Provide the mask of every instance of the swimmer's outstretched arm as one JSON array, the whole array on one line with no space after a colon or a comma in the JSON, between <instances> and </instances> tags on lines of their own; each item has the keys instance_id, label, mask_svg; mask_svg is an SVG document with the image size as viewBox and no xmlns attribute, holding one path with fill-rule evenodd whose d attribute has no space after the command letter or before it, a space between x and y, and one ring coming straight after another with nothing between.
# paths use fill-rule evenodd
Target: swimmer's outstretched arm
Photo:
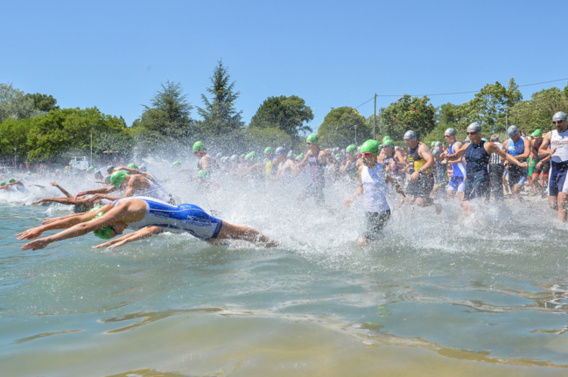
<instances>
[{"instance_id":1,"label":"swimmer's outstretched arm","mask_svg":"<svg viewBox=\"0 0 568 377\"><path fill-rule=\"evenodd\" d=\"M42 221L42 225L46 225L61 220L76 217L78 217L84 214L82 213L78 213L80 214L73 214L57 217L51 218L47 218L43 220Z\"/></svg>"},{"instance_id":2,"label":"swimmer's outstretched arm","mask_svg":"<svg viewBox=\"0 0 568 377\"><path fill-rule=\"evenodd\" d=\"M115 248L131 242L148 238L156 234L163 232L164 228L156 226L149 226L141 229L135 232L127 234L119 238L111 240L106 242L92 247L95 248L103 248L105 247L109 249Z\"/></svg>"},{"instance_id":3,"label":"swimmer's outstretched arm","mask_svg":"<svg viewBox=\"0 0 568 377\"><path fill-rule=\"evenodd\" d=\"M76 195L76 198L83 196L90 195L99 194L97 193L107 194L109 193L117 190L117 187L113 186L110 186L101 188L98 189L88 190L80 192Z\"/></svg>"},{"instance_id":4,"label":"swimmer's outstretched arm","mask_svg":"<svg viewBox=\"0 0 568 377\"><path fill-rule=\"evenodd\" d=\"M51 182L51 185L58 188L67 198L73 198L73 196L67 191L58 184L56 183L58 182Z\"/></svg>"},{"instance_id":5,"label":"swimmer's outstretched arm","mask_svg":"<svg viewBox=\"0 0 568 377\"><path fill-rule=\"evenodd\" d=\"M22 250L36 250L41 249L54 242L84 235L94 230L102 228L120 220L122 213L122 209L114 207L109 203L96 211L84 213L79 216L54 222L53 223L30 229L18 235L18 240L33 239L38 237L47 230L69 228L53 235L35 240L26 244L21 247ZM106 216L102 216L98 218L93 218L101 211L107 211Z\"/></svg>"},{"instance_id":6,"label":"swimmer's outstretched arm","mask_svg":"<svg viewBox=\"0 0 568 377\"><path fill-rule=\"evenodd\" d=\"M73 198L65 197L66 198L57 197L53 197L51 198L45 198L32 202L31 204L53 203L57 203L71 205L77 204L77 200Z\"/></svg>"}]
</instances>

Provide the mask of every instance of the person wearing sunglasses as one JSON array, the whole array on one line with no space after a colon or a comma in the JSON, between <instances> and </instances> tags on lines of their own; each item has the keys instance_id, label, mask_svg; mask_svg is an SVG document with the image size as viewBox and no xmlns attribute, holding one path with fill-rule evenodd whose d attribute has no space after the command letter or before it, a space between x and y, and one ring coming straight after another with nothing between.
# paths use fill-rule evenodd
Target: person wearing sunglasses
<instances>
[{"instance_id":1,"label":"person wearing sunglasses","mask_svg":"<svg viewBox=\"0 0 568 377\"><path fill-rule=\"evenodd\" d=\"M308 150L302 160L297 166L298 170L308 165L311 182L309 186L300 194L299 199L304 199L307 197L313 197L318 205L324 205L325 169L329 164L333 164L333 168L336 174L337 173L338 163L332 155L327 151L321 149L319 145L319 139L316 134L312 134L307 137L306 142Z\"/></svg>"},{"instance_id":2,"label":"person wearing sunglasses","mask_svg":"<svg viewBox=\"0 0 568 377\"><path fill-rule=\"evenodd\" d=\"M507 154L514 156L518 160L522 162L526 161L530 155L530 141L526 138L521 137L521 134L516 125L512 125L508 128L507 133L510 138L503 143L503 148ZM509 186L515 199L519 202L520 198L520 191L526 181L527 175L527 168L522 168L516 165L510 165L508 176Z\"/></svg>"},{"instance_id":3,"label":"person wearing sunglasses","mask_svg":"<svg viewBox=\"0 0 568 377\"><path fill-rule=\"evenodd\" d=\"M392 175L385 160L385 154L379 154L379 148L378 141L371 139L363 143L360 150L360 156L362 163L358 169L359 177L359 184L353 197L345 202L345 207L349 207L356 198L363 194L367 221L367 230L358 238L358 245L363 246L378 238L379 234L389 219L391 214L390 208L386 198L387 192L388 184L394 185L396 191L404 197L406 196L400 185Z\"/></svg>"},{"instance_id":4,"label":"person wearing sunglasses","mask_svg":"<svg viewBox=\"0 0 568 377\"><path fill-rule=\"evenodd\" d=\"M482 140L481 134L482 128L477 122L470 124L467 128L467 133L470 143L465 144L458 151L453 154L447 154L446 156L450 162L455 161L465 156L466 164L466 171L464 200L462 204L466 217L471 213L472 209L470 201L476 198L483 198L489 201L490 191L490 179L488 166L492 152L498 154L501 158L521 167L526 168L527 166L526 162L521 163L512 155L506 153L491 142Z\"/></svg>"},{"instance_id":5,"label":"person wearing sunglasses","mask_svg":"<svg viewBox=\"0 0 568 377\"><path fill-rule=\"evenodd\" d=\"M566 179L568 172L568 133L567 114L563 112L558 112L553 115L552 121L554 128L552 131L546 133L538 152L540 158L551 156L550 168L548 186L548 202L551 209L558 210L558 219L564 223L566 220L566 198L568 195L568 179Z\"/></svg>"},{"instance_id":6,"label":"person wearing sunglasses","mask_svg":"<svg viewBox=\"0 0 568 377\"><path fill-rule=\"evenodd\" d=\"M441 206L433 201L430 195L434 187L435 180L433 171L435 164L434 159L428 146L418 141L416 133L410 129L404 134L403 139L408 147L407 160L408 165L407 169L410 176L406 189L407 199L411 204L415 203L422 207L434 205L438 214L441 212Z\"/></svg>"}]
</instances>

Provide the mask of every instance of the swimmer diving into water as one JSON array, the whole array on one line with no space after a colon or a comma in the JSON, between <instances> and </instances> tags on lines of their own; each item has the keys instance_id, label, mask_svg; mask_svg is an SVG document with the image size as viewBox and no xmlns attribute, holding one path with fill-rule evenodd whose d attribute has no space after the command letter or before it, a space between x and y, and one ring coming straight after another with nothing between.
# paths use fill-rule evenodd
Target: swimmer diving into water
<instances>
[{"instance_id":1,"label":"swimmer diving into water","mask_svg":"<svg viewBox=\"0 0 568 377\"><path fill-rule=\"evenodd\" d=\"M18 240L38 238L44 231L59 229L67 229L53 235L35 240L22 246L22 250L36 250L41 249L54 242L84 235L92 231L100 238L109 239L121 234L128 226L136 231L105 243L95 246L113 248L166 231L177 233L189 233L198 238L213 243L219 240L234 239L244 240L267 247L277 246L276 242L263 235L254 229L235 225L211 216L199 207L192 204L183 204L176 206L155 199L144 197L131 197L117 200L86 213L59 220L33 228L18 234Z\"/></svg>"}]
</instances>

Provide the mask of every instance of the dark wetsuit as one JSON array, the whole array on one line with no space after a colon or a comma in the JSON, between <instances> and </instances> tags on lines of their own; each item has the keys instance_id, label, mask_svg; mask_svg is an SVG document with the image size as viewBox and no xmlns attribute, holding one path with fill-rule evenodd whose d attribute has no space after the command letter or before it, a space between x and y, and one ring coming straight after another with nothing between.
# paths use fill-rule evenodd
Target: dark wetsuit
<instances>
[{"instance_id":1,"label":"dark wetsuit","mask_svg":"<svg viewBox=\"0 0 568 377\"><path fill-rule=\"evenodd\" d=\"M513 189L515 185L523 186L526 180L527 172L527 168L523 168L513 164L509 165L508 181L510 189ZM524 140L521 136L516 143L510 138L507 145L506 152L510 155L517 157L525 152L524 144Z\"/></svg>"},{"instance_id":2,"label":"dark wetsuit","mask_svg":"<svg viewBox=\"0 0 568 377\"><path fill-rule=\"evenodd\" d=\"M479 144L468 143L470 144L466 147L465 158L467 163L466 168L466 182L464 200L468 201L476 197L481 198L489 199L490 193L490 178L488 168L488 164L490 159L490 155L484 148L485 141L483 141Z\"/></svg>"},{"instance_id":3,"label":"dark wetsuit","mask_svg":"<svg viewBox=\"0 0 568 377\"><path fill-rule=\"evenodd\" d=\"M433 169L429 169L428 171L421 174L416 182L409 181L405 191L407 195L417 198L428 198L434 186L434 178ZM426 164L426 161L419 155L418 150L421 143L418 143L416 147L409 150L407 157L409 164L409 173L412 174Z\"/></svg>"}]
</instances>

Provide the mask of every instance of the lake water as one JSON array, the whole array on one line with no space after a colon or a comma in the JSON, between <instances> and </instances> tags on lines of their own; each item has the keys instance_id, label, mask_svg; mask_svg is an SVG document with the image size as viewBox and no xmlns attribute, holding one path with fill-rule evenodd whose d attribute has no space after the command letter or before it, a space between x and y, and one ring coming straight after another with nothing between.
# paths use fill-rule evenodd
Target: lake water
<instances>
[{"instance_id":1,"label":"lake water","mask_svg":"<svg viewBox=\"0 0 568 377\"><path fill-rule=\"evenodd\" d=\"M457 202L447 203L438 217L433 208L395 209L383 239L361 249L355 241L365 222L361 200L348 209L341 204L354 193L353 183L337 183L326 186L326 202L335 210L334 214L318 207L311 200L299 201L295 197L305 184L222 182L219 190L208 191L188 182L181 182L180 176L164 181L180 200L220 211L219 217L236 224L251 226L280 241L280 248L265 249L238 242L215 247L186 235L163 234L113 250L92 249L100 240L91 235L55 243L40 251L21 251L15 234L38 224L44 217L68 214L68 207L21 206L40 197L56 195L56 190L34 188L28 196L6 195L0 198L0 367L2 376L399 376L568 376L568 284L567 280L568 238L567 226L558 222L544 200L529 200L519 205L507 199L504 208L478 207L472 217L464 218ZM61 183L73 193L96 185L70 180Z\"/></svg>"}]
</instances>

